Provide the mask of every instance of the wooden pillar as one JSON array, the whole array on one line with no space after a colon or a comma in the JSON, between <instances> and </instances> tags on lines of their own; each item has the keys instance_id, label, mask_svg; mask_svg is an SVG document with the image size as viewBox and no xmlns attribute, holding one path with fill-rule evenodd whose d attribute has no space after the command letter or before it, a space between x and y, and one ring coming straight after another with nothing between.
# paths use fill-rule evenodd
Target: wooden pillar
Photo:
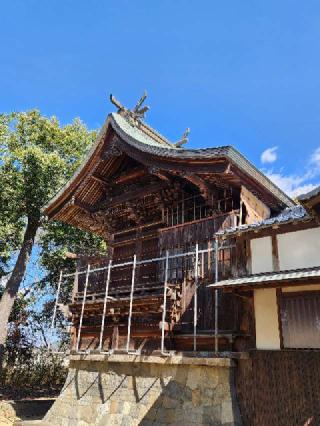
<instances>
[{"instance_id":1,"label":"wooden pillar","mask_svg":"<svg viewBox=\"0 0 320 426\"><path fill-rule=\"evenodd\" d=\"M277 235L275 234L273 235L272 236L272 256L273 266L273 270L277 272L280 271L279 256L278 250L278 246Z\"/></svg>"},{"instance_id":2,"label":"wooden pillar","mask_svg":"<svg viewBox=\"0 0 320 426\"><path fill-rule=\"evenodd\" d=\"M113 334L112 332L111 342L109 344L109 348L115 350L119 349L118 348L119 342L119 329L118 325L115 325L113 328Z\"/></svg>"}]
</instances>

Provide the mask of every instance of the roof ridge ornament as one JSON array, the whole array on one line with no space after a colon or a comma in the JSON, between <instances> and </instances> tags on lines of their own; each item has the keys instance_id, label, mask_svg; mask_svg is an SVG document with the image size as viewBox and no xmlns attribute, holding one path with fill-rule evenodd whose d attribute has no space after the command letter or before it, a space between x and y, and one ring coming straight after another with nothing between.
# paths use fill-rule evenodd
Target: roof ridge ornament
<instances>
[{"instance_id":1,"label":"roof ridge ornament","mask_svg":"<svg viewBox=\"0 0 320 426\"><path fill-rule=\"evenodd\" d=\"M134 122L143 120L145 113L151 108L148 106L141 107L147 97L147 93L145 90L143 94L140 98L134 108L130 110L122 105L120 101L118 101L111 93L110 96L110 102L118 108L118 113L129 119Z\"/></svg>"},{"instance_id":2,"label":"roof ridge ornament","mask_svg":"<svg viewBox=\"0 0 320 426\"><path fill-rule=\"evenodd\" d=\"M189 139L188 136L190 132L190 128L187 128L183 134L181 138L178 142L175 143L175 147L177 148L181 148L183 145L187 143Z\"/></svg>"}]
</instances>

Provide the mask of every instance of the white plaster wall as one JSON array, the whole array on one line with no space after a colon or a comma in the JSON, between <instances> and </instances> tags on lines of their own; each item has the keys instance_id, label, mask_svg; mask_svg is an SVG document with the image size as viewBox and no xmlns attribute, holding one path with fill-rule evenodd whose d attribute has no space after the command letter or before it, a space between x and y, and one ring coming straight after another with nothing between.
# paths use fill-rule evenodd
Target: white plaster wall
<instances>
[{"instance_id":1,"label":"white plaster wall","mask_svg":"<svg viewBox=\"0 0 320 426\"><path fill-rule=\"evenodd\" d=\"M286 270L311 267L320 266L320 227L316 228L281 234L277 235L279 256L280 270Z\"/></svg>"},{"instance_id":2,"label":"white plaster wall","mask_svg":"<svg viewBox=\"0 0 320 426\"><path fill-rule=\"evenodd\" d=\"M259 273L268 272L272 272L273 268L272 255L272 242L271 237L265 237L261 238L252 239L250 243L251 245L251 254L252 270L252 274Z\"/></svg>"},{"instance_id":3,"label":"white plaster wall","mask_svg":"<svg viewBox=\"0 0 320 426\"><path fill-rule=\"evenodd\" d=\"M254 292L254 307L255 315L256 337L256 345L257 349L273 350L280 349L280 340L278 320L278 309L277 304L276 289L256 289Z\"/></svg>"}]
</instances>

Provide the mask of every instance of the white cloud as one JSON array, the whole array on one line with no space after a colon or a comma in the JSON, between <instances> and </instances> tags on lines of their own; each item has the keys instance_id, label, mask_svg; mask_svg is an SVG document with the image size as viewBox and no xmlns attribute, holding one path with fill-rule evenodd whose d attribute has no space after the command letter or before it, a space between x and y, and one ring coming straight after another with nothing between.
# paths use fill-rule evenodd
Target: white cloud
<instances>
[{"instance_id":1,"label":"white cloud","mask_svg":"<svg viewBox=\"0 0 320 426\"><path fill-rule=\"evenodd\" d=\"M298 187L294 189L291 195L293 198L297 197L302 194L305 194L311 191L315 188L320 185L320 183L316 183L318 184L307 184L299 186Z\"/></svg>"},{"instance_id":2,"label":"white cloud","mask_svg":"<svg viewBox=\"0 0 320 426\"><path fill-rule=\"evenodd\" d=\"M315 167L320 167L320 147L318 147L313 153L311 156L310 160L310 164L314 166Z\"/></svg>"},{"instance_id":3,"label":"white cloud","mask_svg":"<svg viewBox=\"0 0 320 426\"><path fill-rule=\"evenodd\" d=\"M314 182L315 178L320 175L320 146L312 154L309 159L305 173L301 175L285 175L282 171L278 172L274 172L273 170L266 171L266 175L278 186L287 194L292 197L297 197L297 196L310 191L316 187L320 185L320 182Z\"/></svg>"},{"instance_id":4,"label":"white cloud","mask_svg":"<svg viewBox=\"0 0 320 426\"><path fill-rule=\"evenodd\" d=\"M266 174L269 178L271 180L280 188L287 194L292 197L297 197L297 196L308 192L317 187L320 183L312 183L308 182L309 178L309 174L307 173L301 176L289 175L285 175L278 173L267 172Z\"/></svg>"},{"instance_id":5,"label":"white cloud","mask_svg":"<svg viewBox=\"0 0 320 426\"><path fill-rule=\"evenodd\" d=\"M277 151L278 147L276 145L275 147L271 147L262 152L261 157L261 162L264 164L268 163L272 163L276 161L277 159ZM320 153L319 154L320 156Z\"/></svg>"}]
</instances>

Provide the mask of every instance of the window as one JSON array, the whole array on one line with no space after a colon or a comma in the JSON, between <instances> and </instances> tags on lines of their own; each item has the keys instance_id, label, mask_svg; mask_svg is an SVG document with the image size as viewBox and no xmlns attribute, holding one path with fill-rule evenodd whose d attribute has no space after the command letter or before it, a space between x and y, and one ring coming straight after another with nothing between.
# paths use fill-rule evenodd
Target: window
<instances>
[{"instance_id":1,"label":"window","mask_svg":"<svg viewBox=\"0 0 320 426\"><path fill-rule=\"evenodd\" d=\"M280 300L280 310L283 344L284 348L320 348L320 292L312 291L300 293L282 293Z\"/></svg>"}]
</instances>

